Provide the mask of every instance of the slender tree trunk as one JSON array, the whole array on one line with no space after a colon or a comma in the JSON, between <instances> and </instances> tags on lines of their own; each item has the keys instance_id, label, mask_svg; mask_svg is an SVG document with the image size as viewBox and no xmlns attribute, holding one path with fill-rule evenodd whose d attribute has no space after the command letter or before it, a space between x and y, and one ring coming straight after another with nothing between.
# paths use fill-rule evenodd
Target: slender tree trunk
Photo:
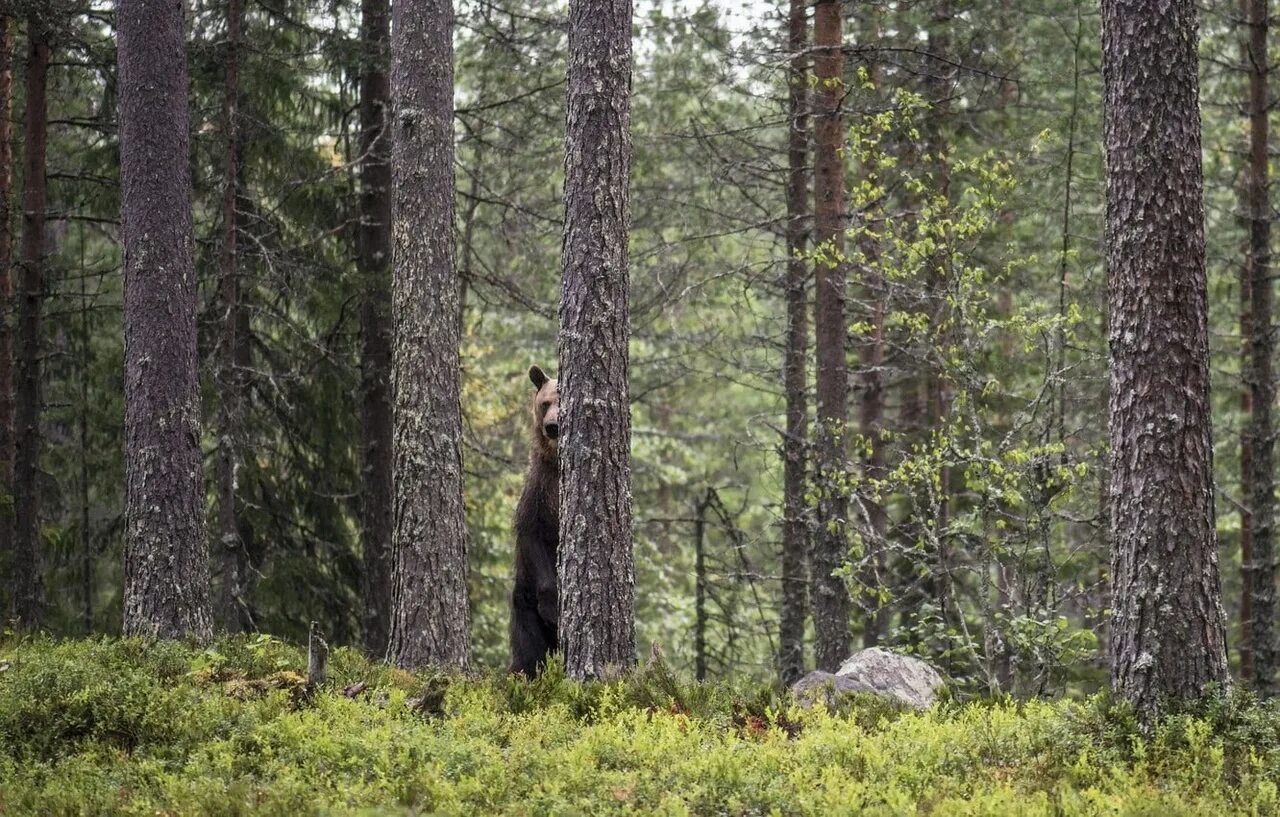
<instances>
[{"instance_id":1,"label":"slender tree trunk","mask_svg":"<svg viewBox=\"0 0 1280 817\"><path fill-rule=\"evenodd\" d=\"M807 244L809 209L807 56L808 42L807 0L790 0L787 46L791 55L788 80L788 176L786 192L788 216L786 244L788 257L786 275L787 332L783 374L787 412L786 434L783 440L784 508L782 539L782 604L780 616L780 674L783 684L792 684L805 673L804 642L808 582L806 560L809 539L806 521L806 440L808 432L807 369L808 334L807 305L808 264L803 257Z\"/></svg>"},{"instance_id":2,"label":"slender tree trunk","mask_svg":"<svg viewBox=\"0 0 1280 817\"><path fill-rule=\"evenodd\" d=\"M1108 203L1106 241L1110 296L1111 424L1110 496L1113 588L1110 654L1113 686L1146 718L1155 713L1163 700L1197 698L1209 684L1229 682L1215 540L1200 126L1197 75L1198 12L1193 0L1173 0L1155 6L1135 0L1103 0L1103 50Z\"/></svg>"},{"instance_id":3,"label":"slender tree trunk","mask_svg":"<svg viewBox=\"0 0 1280 817\"><path fill-rule=\"evenodd\" d=\"M705 539L706 515L708 500L705 494L696 507L694 538L695 545L695 679L700 682L706 680L708 668L707 645L709 580L707 573L705 554ZM784 678L784 682L791 682Z\"/></svg>"},{"instance_id":4,"label":"slender tree trunk","mask_svg":"<svg viewBox=\"0 0 1280 817\"><path fill-rule=\"evenodd\" d=\"M812 603L816 637L816 665L820 669L834 672L850 653L849 620L852 602L844 580L834 574L846 560L848 551L847 528L848 500L838 482L845 467L848 382L846 351L847 328L845 317L847 270L844 249L846 197L843 157L843 118L840 107L843 96L843 38L840 0L820 0L815 4L814 47L817 79L814 134L815 178L815 223L814 242L816 253L815 310L817 426L816 459L819 495L812 555Z\"/></svg>"},{"instance_id":5,"label":"slender tree trunk","mask_svg":"<svg viewBox=\"0 0 1280 817\"><path fill-rule=\"evenodd\" d=\"M81 604L82 631L87 635L93 633L94 615L94 591L95 551L90 518L89 411L90 402L89 375L93 362L92 338L90 320L91 307L88 294L85 258L85 244L84 225L81 223L79 236L80 254L79 276L80 320L79 381L80 408L78 422L80 471L79 476L79 525Z\"/></svg>"},{"instance_id":6,"label":"slender tree trunk","mask_svg":"<svg viewBox=\"0 0 1280 817\"><path fill-rule=\"evenodd\" d=\"M950 166L947 128L951 113L950 96L954 93L956 68L950 63L952 12L951 0L938 0L934 5L927 36L928 51L933 58L930 69L930 110L927 115L925 139L935 196L944 201L950 198ZM944 247L930 258L930 267L927 271L930 321L935 332L932 357L936 363L927 370L927 434L943 429L951 411L952 396L950 379L945 369L946 349L951 343L951 332L940 329L949 318L947 307L951 260L948 250ZM948 547L948 532L951 515L952 474L949 465L940 464L938 479L940 494L936 499L936 517L933 521L936 544L930 592L941 609L944 622L954 627L961 613L952 605L951 558Z\"/></svg>"},{"instance_id":7,"label":"slender tree trunk","mask_svg":"<svg viewBox=\"0 0 1280 817\"><path fill-rule=\"evenodd\" d=\"M243 437L243 402L245 383L239 359L242 343L239 333L242 307L238 241L239 231L238 214L241 145L238 131L239 53L243 11L240 0L229 0L227 46L225 60L223 116L224 121L223 234L220 287L222 334L220 342L220 388L219 440L217 458L218 529L216 549L220 577L217 616L219 627L229 633L243 632L253 627L246 594L249 565L245 544L241 539L237 507L237 482Z\"/></svg>"},{"instance_id":8,"label":"slender tree trunk","mask_svg":"<svg viewBox=\"0 0 1280 817\"><path fill-rule=\"evenodd\" d=\"M881 248L876 234L880 229L881 212L875 208L859 213L863 228L857 240L861 277L862 300L867 310L868 336L861 340L858 350L862 392L859 413L859 432L867 440L867 452L861 464L864 480L883 479L885 472L885 447L881 439L885 409L883 376L884 348L885 281L881 266ZM882 503L876 501L865 491L863 501L866 511L864 567L860 579L863 588L860 601L863 617L863 647L872 647L880 642L887 627L887 610L878 597L879 586L887 571L886 544L888 516ZM863 181L874 187L878 184L879 165L873 154L863 162L860 170ZM876 42L880 35L876 9L867 9L864 13L866 41ZM878 65L871 63L867 67L869 83L878 88L881 81Z\"/></svg>"},{"instance_id":9,"label":"slender tree trunk","mask_svg":"<svg viewBox=\"0 0 1280 817\"><path fill-rule=\"evenodd\" d=\"M1242 315L1242 328L1248 332L1248 362L1246 378L1250 412L1245 438L1242 442L1242 472L1248 491L1242 498L1248 508L1251 548L1247 580L1251 592L1247 641L1250 645L1256 692L1265 697L1274 693L1277 659L1274 630L1276 577L1274 547L1275 514L1274 433L1271 413L1276 394L1272 365L1274 350L1272 312L1274 300L1270 266L1271 210L1269 200L1268 152L1269 72L1267 40L1269 25L1268 0L1246 0L1248 27L1247 65L1249 72L1249 148L1246 189L1249 224L1249 244L1241 290L1249 296L1249 307Z\"/></svg>"},{"instance_id":10,"label":"slender tree trunk","mask_svg":"<svg viewBox=\"0 0 1280 817\"><path fill-rule=\"evenodd\" d=\"M14 491L15 513L15 557L13 565L13 616L23 628L39 628L43 619L44 594L42 580L38 480L41 442L40 419L42 400L41 377L40 326L44 284L43 276L46 248L45 226L47 203L46 172L47 130L47 77L50 53L47 27L33 15L28 21L29 52L27 61L23 213L24 223L17 322Z\"/></svg>"},{"instance_id":11,"label":"slender tree trunk","mask_svg":"<svg viewBox=\"0 0 1280 817\"><path fill-rule=\"evenodd\" d=\"M399 0L394 6L391 91L393 102L393 232L395 244L392 303L394 327L393 372L394 427L393 592L390 652L399 666L465 668L469 663L469 627L466 530L463 501L459 340L459 289L455 266L453 104L453 9L451 0Z\"/></svg>"},{"instance_id":12,"label":"slender tree trunk","mask_svg":"<svg viewBox=\"0 0 1280 817\"><path fill-rule=\"evenodd\" d=\"M575 679L601 677L613 668L630 666L635 660L634 600L628 375L629 306L628 243L630 220L629 184L631 161L630 113L632 0L570 0L570 14L565 182L566 223L563 247L563 283L559 338L561 430L560 605L560 638L568 673Z\"/></svg>"},{"instance_id":13,"label":"slender tree trunk","mask_svg":"<svg viewBox=\"0 0 1280 817\"><path fill-rule=\"evenodd\" d=\"M392 573L392 441L393 418L390 388L391 350L390 302L391 216L392 212L390 138L386 131L386 114L390 106L390 86L387 72L390 21L389 0L362 0L362 32L363 62L360 108L361 134L361 213L358 260L364 292L361 311L362 333L361 365L362 381L362 471L363 600L362 643L368 655L385 656L390 632Z\"/></svg>"},{"instance_id":14,"label":"slender tree trunk","mask_svg":"<svg viewBox=\"0 0 1280 817\"><path fill-rule=\"evenodd\" d=\"M14 18L0 15L0 494L3 498L0 502L0 573L11 575L11 565L14 555L14 519L12 502L14 487L13 382L13 345L11 325L13 311L12 258L12 215L11 211L13 168L11 121L13 105L12 101ZM9 610L8 597L12 589L6 581L0 588L0 610Z\"/></svg>"},{"instance_id":15,"label":"slender tree trunk","mask_svg":"<svg viewBox=\"0 0 1280 817\"><path fill-rule=\"evenodd\" d=\"M122 229L125 258L124 306L127 500L123 618L126 635L208 638L212 631L200 437L200 411L196 353L196 286L193 255L187 63L182 0L120 0L117 12Z\"/></svg>"}]
</instances>

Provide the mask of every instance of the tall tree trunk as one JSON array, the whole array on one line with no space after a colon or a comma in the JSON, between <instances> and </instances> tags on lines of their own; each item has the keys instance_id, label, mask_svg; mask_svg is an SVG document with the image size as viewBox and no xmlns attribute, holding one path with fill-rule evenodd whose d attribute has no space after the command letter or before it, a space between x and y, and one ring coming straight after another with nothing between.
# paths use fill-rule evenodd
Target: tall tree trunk
<instances>
[{"instance_id":1,"label":"tall tree trunk","mask_svg":"<svg viewBox=\"0 0 1280 817\"><path fill-rule=\"evenodd\" d=\"M934 195L945 202L950 200L950 166L947 127L951 112L950 97L955 91L956 69L949 57L951 46L952 5L950 0L939 0L933 4L927 38L928 49L932 59L928 84L931 108L927 114L925 136L928 164L933 175ZM930 321L935 333L931 357L934 362L927 370L927 435L942 430L951 412L952 393L950 380L945 369L946 349L951 343L951 332L938 330L949 318L947 307L951 260L945 245L929 259L928 288ZM929 591L937 603L948 626L955 626L961 613L952 605L951 558L948 548L948 531L951 515L951 467L941 463L938 478L941 494L935 498L936 516L932 521L936 544Z\"/></svg>"},{"instance_id":2,"label":"tall tree trunk","mask_svg":"<svg viewBox=\"0 0 1280 817\"><path fill-rule=\"evenodd\" d=\"M629 307L628 243L630 220L629 184L631 161L630 113L632 0L570 0L565 187L566 222L563 247L563 293L559 316L561 498L559 563L560 591L560 638L568 673L575 678L601 677L611 667L629 667L635 660L634 600L628 375Z\"/></svg>"},{"instance_id":3,"label":"tall tree trunk","mask_svg":"<svg viewBox=\"0 0 1280 817\"><path fill-rule=\"evenodd\" d=\"M807 244L809 209L807 56L808 42L807 0L790 0L787 45L791 55L788 79L788 175L786 193L788 217L786 232L787 261L786 278L787 331L783 370L787 417L786 432L783 442L784 508L782 539L782 605L780 615L780 674L783 684L792 684L804 674L804 640L807 599L806 553L809 541L806 519L806 439L808 431L807 370L808 333L807 306L808 265L803 257Z\"/></svg>"},{"instance_id":4,"label":"tall tree trunk","mask_svg":"<svg viewBox=\"0 0 1280 817\"><path fill-rule=\"evenodd\" d=\"M820 670L835 671L848 656L850 649L849 621L852 601L843 578L833 575L846 560L848 549L846 522L849 505L838 478L845 468L848 383L846 352L847 327L845 317L847 270L844 248L846 197L842 152L844 127L840 104L844 95L841 3L837 0L820 0L815 4L814 47L817 79L814 135L815 191L815 222L814 241L816 256L815 311L817 427L816 460L819 495L811 564L813 580L812 603L816 637L816 665Z\"/></svg>"},{"instance_id":5,"label":"tall tree trunk","mask_svg":"<svg viewBox=\"0 0 1280 817\"><path fill-rule=\"evenodd\" d=\"M245 545L241 538L237 507L237 482L243 439L243 403L245 384L239 358L243 344L239 334L242 310L238 244L239 230L238 214L241 148L238 127L239 67L240 34L243 14L240 0L228 0L227 50L224 65L224 163L222 212L223 228L220 287L222 335L220 340L219 381L220 412L219 417L217 464L218 526L216 547L220 579L216 613L219 627L232 634L253 628L246 595L249 562Z\"/></svg>"},{"instance_id":6,"label":"tall tree trunk","mask_svg":"<svg viewBox=\"0 0 1280 817\"><path fill-rule=\"evenodd\" d=\"M120 0L117 13L122 230L125 259L124 306L127 500L123 618L126 635L208 638L212 629L200 438L200 412L196 351L196 285L193 256L187 62L182 0Z\"/></svg>"},{"instance_id":7,"label":"tall tree trunk","mask_svg":"<svg viewBox=\"0 0 1280 817\"><path fill-rule=\"evenodd\" d=\"M43 276L46 248L45 226L47 203L46 172L47 130L47 79L50 51L48 27L34 15L28 19L29 52L27 61L23 213L24 223L17 322L14 491L15 513L15 558L12 566L13 592L13 616L23 628L36 628L42 623L44 600L41 572L40 501L37 485L41 447L40 418L42 408L40 326L44 284Z\"/></svg>"},{"instance_id":8,"label":"tall tree trunk","mask_svg":"<svg viewBox=\"0 0 1280 817\"><path fill-rule=\"evenodd\" d=\"M362 646L370 656L386 655L391 621L393 493L392 466L393 415L390 388L391 353L390 280L392 197L389 135L385 127L390 103L390 86L387 72L390 19L388 0L362 0L362 43L363 53L360 108L361 138L361 215L358 260L364 294L361 310L362 336L361 360L362 398L361 408L363 581Z\"/></svg>"},{"instance_id":9,"label":"tall tree trunk","mask_svg":"<svg viewBox=\"0 0 1280 817\"><path fill-rule=\"evenodd\" d=\"M885 348L883 335L886 292L884 276L881 267L881 249L877 235L883 215L875 204L859 214L863 227L857 240L861 277L862 300L867 310L868 336L861 340L858 350L862 392L859 413L859 432L867 441L866 455L861 464L864 480L883 479L885 472L885 447L881 439L885 408L883 374ZM882 503L875 501L868 490L862 500L866 510L864 567L860 579L862 590L860 597L863 619L863 647L872 647L880 642L887 627L888 610L878 598L879 587L887 572L886 543L888 516ZM875 154L864 159L860 170L863 181L873 187L878 185L879 166ZM877 10L869 8L864 13L866 41L875 43L880 37ZM869 83L878 88L881 81L879 67L872 63L867 66Z\"/></svg>"},{"instance_id":10,"label":"tall tree trunk","mask_svg":"<svg viewBox=\"0 0 1280 817\"><path fill-rule=\"evenodd\" d=\"M394 238L393 309L394 331L393 368L394 412L393 607L390 651L398 665L464 668L469 664L469 627L466 530L463 501L459 340L459 289L455 267L452 0L400 0L394 6L392 65Z\"/></svg>"},{"instance_id":11,"label":"tall tree trunk","mask_svg":"<svg viewBox=\"0 0 1280 817\"><path fill-rule=\"evenodd\" d=\"M80 335L79 364L79 394L80 406L78 422L79 450L79 550L81 619L84 634L93 633L94 617L94 579L96 556L90 520L89 410L90 402L89 374L93 364L92 334L90 320L91 305L87 285L88 276L85 263L85 244L84 225L81 223L79 239L80 253L79 277Z\"/></svg>"},{"instance_id":12,"label":"tall tree trunk","mask_svg":"<svg viewBox=\"0 0 1280 817\"><path fill-rule=\"evenodd\" d=\"M1253 679L1257 692L1264 697L1273 694L1277 664L1274 623L1276 613L1274 536L1275 510L1274 437L1271 412L1276 393L1271 362L1274 354L1272 311L1274 299L1270 268L1271 210L1269 200L1268 152L1269 74L1267 39L1269 24L1268 0L1246 0L1248 27L1247 65L1249 72L1249 149L1246 182L1249 242L1242 288L1249 296L1249 306L1241 321L1248 334L1248 362L1246 378L1251 413L1242 447L1249 452L1247 463L1242 453L1242 475L1249 492L1242 498L1248 508L1252 548L1247 580L1251 593L1247 640L1252 649Z\"/></svg>"},{"instance_id":13,"label":"tall tree trunk","mask_svg":"<svg viewBox=\"0 0 1280 817\"><path fill-rule=\"evenodd\" d=\"M12 101L14 18L0 15L0 494L6 499L0 503L0 572L11 576L11 564L14 554L14 519L12 502L14 482L13 388L13 344L11 326L13 308L12 261L12 215L11 211L13 168L11 121L13 105ZM0 589L0 610L9 610L8 597L12 589L7 581Z\"/></svg>"},{"instance_id":14,"label":"tall tree trunk","mask_svg":"<svg viewBox=\"0 0 1280 817\"><path fill-rule=\"evenodd\" d=\"M1229 681L1215 539L1200 126L1197 73L1198 18L1194 0L1175 0L1155 6L1131 0L1102 1L1107 199L1106 247L1110 303L1110 508L1113 590L1110 653L1112 684L1146 718L1155 713L1163 700L1199 697L1209 684Z\"/></svg>"}]
</instances>

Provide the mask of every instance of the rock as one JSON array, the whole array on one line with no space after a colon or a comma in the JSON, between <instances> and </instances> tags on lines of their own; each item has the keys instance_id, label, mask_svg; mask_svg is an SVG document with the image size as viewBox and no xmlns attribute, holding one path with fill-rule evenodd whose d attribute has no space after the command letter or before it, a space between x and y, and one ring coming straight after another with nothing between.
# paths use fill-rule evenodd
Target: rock
<instances>
[{"instance_id":1,"label":"rock","mask_svg":"<svg viewBox=\"0 0 1280 817\"><path fill-rule=\"evenodd\" d=\"M823 700L829 707L839 695L847 693L864 693L873 694L918 709L926 709L935 701L937 690L944 685L943 679L935 669L920 659L877 648L870 648L856 653L846 660L835 674L819 671L809 673L793 685L792 692L798 698L815 703Z\"/></svg>"}]
</instances>

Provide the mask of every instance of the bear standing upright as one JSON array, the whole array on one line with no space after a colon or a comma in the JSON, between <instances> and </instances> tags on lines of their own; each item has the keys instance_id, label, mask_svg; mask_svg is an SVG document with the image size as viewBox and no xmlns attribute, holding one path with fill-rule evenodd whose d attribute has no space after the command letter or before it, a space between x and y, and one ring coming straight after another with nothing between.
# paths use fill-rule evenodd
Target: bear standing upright
<instances>
[{"instance_id":1,"label":"bear standing upright","mask_svg":"<svg viewBox=\"0 0 1280 817\"><path fill-rule=\"evenodd\" d=\"M557 562L559 525L559 466L558 455L559 413L557 380L549 378L538 365L529 369L530 378L536 390L533 403L530 466L514 520L516 538L515 571L510 632L512 656L511 672L533 677L549 653L558 649L558 595Z\"/></svg>"}]
</instances>

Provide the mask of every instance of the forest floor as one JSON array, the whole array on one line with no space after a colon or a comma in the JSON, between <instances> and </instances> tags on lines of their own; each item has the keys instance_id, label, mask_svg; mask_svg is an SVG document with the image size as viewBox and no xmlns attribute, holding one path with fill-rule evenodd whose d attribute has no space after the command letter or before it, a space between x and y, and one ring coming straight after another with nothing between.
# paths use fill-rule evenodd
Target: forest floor
<instances>
[{"instance_id":1,"label":"forest floor","mask_svg":"<svg viewBox=\"0 0 1280 817\"><path fill-rule=\"evenodd\" d=\"M335 650L326 684L310 694L305 685L306 652L263 636L220 641L211 648L121 640L0 640L0 815L348 815L457 814L1000 815L1280 815L1280 711L1236 696L1166 720L1144 736L1123 708L1100 697L1071 702L942 702L926 713L906 713L870 699L849 699L835 712L798 709L777 689L679 682L660 663L610 683L573 684L554 670L533 683L502 676L463 678L410 674L370 663L352 650Z\"/></svg>"}]
</instances>

